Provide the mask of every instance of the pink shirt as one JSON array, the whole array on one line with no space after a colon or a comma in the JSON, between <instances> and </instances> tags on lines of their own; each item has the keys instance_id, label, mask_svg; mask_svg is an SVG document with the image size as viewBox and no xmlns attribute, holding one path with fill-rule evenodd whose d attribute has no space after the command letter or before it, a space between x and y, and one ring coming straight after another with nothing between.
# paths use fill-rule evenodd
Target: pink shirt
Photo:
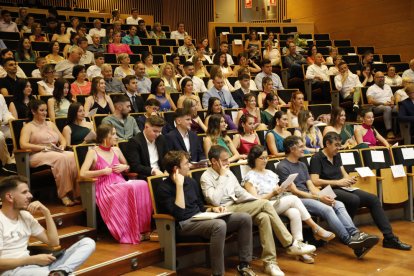
<instances>
[{"instance_id":1,"label":"pink shirt","mask_svg":"<svg viewBox=\"0 0 414 276\"><path fill-rule=\"evenodd\" d=\"M108 47L108 53L120 54L122 53L133 54L133 53L130 48L129 45L125 44L115 45L114 43L110 43Z\"/></svg>"}]
</instances>

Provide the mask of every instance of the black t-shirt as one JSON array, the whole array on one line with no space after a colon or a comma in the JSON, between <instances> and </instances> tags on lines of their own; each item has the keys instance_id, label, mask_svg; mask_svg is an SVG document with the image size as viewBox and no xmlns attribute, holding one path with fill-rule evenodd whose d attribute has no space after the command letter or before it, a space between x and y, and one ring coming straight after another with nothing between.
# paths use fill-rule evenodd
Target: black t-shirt
<instances>
[{"instance_id":1,"label":"black t-shirt","mask_svg":"<svg viewBox=\"0 0 414 276\"><path fill-rule=\"evenodd\" d=\"M343 178L341 170L342 163L339 153L333 157L333 163L331 163L323 152L324 151L320 151L314 154L311 158L310 163L310 174L318 174L320 179L329 180L338 180Z\"/></svg>"},{"instance_id":2,"label":"black t-shirt","mask_svg":"<svg viewBox=\"0 0 414 276\"><path fill-rule=\"evenodd\" d=\"M15 93L15 89L16 83L19 78L17 76L16 79L14 79L8 76L10 75L5 75L7 76L3 78L0 78L0 88L4 88L7 89L9 95L14 95Z\"/></svg>"}]
</instances>

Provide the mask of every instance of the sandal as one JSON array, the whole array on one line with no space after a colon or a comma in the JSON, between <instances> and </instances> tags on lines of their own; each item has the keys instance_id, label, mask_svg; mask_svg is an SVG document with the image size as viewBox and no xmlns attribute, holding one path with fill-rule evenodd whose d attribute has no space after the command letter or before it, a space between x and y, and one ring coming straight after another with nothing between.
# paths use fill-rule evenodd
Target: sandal
<instances>
[{"instance_id":1,"label":"sandal","mask_svg":"<svg viewBox=\"0 0 414 276\"><path fill-rule=\"evenodd\" d=\"M323 227L318 226L318 227L315 231L314 229L314 234L313 234L315 239L318 240L323 240L327 242L335 238L335 234L322 228Z\"/></svg>"},{"instance_id":2,"label":"sandal","mask_svg":"<svg viewBox=\"0 0 414 276\"><path fill-rule=\"evenodd\" d=\"M61 199L64 206L66 207L70 207L75 205L75 203L68 197L66 196Z\"/></svg>"}]
</instances>

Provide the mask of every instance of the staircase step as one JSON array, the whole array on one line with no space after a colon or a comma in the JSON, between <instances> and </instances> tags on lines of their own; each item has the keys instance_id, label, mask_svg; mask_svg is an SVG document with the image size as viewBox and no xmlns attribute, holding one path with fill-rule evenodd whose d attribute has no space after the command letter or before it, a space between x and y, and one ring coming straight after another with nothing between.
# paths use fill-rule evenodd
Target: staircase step
<instances>
[{"instance_id":1,"label":"staircase step","mask_svg":"<svg viewBox=\"0 0 414 276\"><path fill-rule=\"evenodd\" d=\"M123 274L139 270L148 266L156 264L163 260L163 254L161 251L159 243L146 241L137 245L125 244L121 244L110 238L107 238L100 240L96 243L96 250L84 264L75 273L75 275L96 276L94 275L105 276L121 275Z\"/></svg>"},{"instance_id":2,"label":"staircase step","mask_svg":"<svg viewBox=\"0 0 414 276\"><path fill-rule=\"evenodd\" d=\"M56 204L47 204L46 206L50 211L55 222L57 228L63 228L74 225L82 225L86 226L86 213L84 209L81 205L77 205L70 207L66 207L62 205ZM44 228L46 225L45 219L41 213L39 213L34 215L34 216Z\"/></svg>"},{"instance_id":3,"label":"staircase step","mask_svg":"<svg viewBox=\"0 0 414 276\"><path fill-rule=\"evenodd\" d=\"M123 276L172 276L177 275L176 272L176 271L169 270L167 269L154 266L149 266L139 270L123 274Z\"/></svg>"},{"instance_id":4,"label":"staircase step","mask_svg":"<svg viewBox=\"0 0 414 276\"><path fill-rule=\"evenodd\" d=\"M64 248L66 248L70 246L79 240L84 237L89 237L96 240L96 238L97 234L96 229L83 226L79 226L73 225L75 226L70 226L63 228L58 229L58 233L60 241L60 245ZM43 243L34 238L30 238L29 243L29 245L38 245Z\"/></svg>"}]
</instances>

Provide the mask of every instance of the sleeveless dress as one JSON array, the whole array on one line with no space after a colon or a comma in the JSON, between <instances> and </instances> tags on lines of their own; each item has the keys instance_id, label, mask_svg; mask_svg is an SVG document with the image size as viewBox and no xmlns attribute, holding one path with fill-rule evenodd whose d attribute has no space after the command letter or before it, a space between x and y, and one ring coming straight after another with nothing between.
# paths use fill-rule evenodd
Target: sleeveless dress
<instances>
[{"instance_id":1,"label":"sleeveless dress","mask_svg":"<svg viewBox=\"0 0 414 276\"><path fill-rule=\"evenodd\" d=\"M247 109L248 108L244 108L241 110L244 115L251 114L249 115L253 116L255 121L254 122L255 124L258 123L258 118L254 115L250 113L249 112Z\"/></svg>"},{"instance_id":2,"label":"sleeveless dress","mask_svg":"<svg viewBox=\"0 0 414 276\"><path fill-rule=\"evenodd\" d=\"M141 233L148 232L151 230L151 220L152 206L148 184L142 180L132 180L126 181L120 173L113 173L109 175L98 176L96 184L96 202L99 208L100 213L109 230L114 238L121 243L137 244L140 243ZM120 164L118 157L113 151L114 155L112 162L109 165L95 150L97 157L94 169L99 170L109 167L113 167Z\"/></svg>"},{"instance_id":3,"label":"sleeveless dress","mask_svg":"<svg viewBox=\"0 0 414 276\"><path fill-rule=\"evenodd\" d=\"M218 137L217 140L217 145L219 145L225 148L229 154L229 157L232 157L233 155L230 149L225 141L223 137Z\"/></svg>"},{"instance_id":4,"label":"sleeveless dress","mask_svg":"<svg viewBox=\"0 0 414 276\"><path fill-rule=\"evenodd\" d=\"M363 124L362 123L362 127L367 130L366 134L362 136L363 142L369 143L369 147L372 147L377 146L378 142L375 136L375 134L371 127Z\"/></svg>"},{"instance_id":5,"label":"sleeveless dress","mask_svg":"<svg viewBox=\"0 0 414 276\"><path fill-rule=\"evenodd\" d=\"M60 104L59 108L57 107L57 103L55 102L54 110L55 112L55 116L58 117L66 117L68 112L68 109L70 105L71 104L69 100L65 98L62 98Z\"/></svg>"},{"instance_id":6,"label":"sleeveless dress","mask_svg":"<svg viewBox=\"0 0 414 276\"><path fill-rule=\"evenodd\" d=\"M71 144L74 145L78 145L82 143L83 143L84 139L89 133L91 131L89 128L85 127L75 124L72 124L68 126L71 128Z\"/></svg>"},{"instance_id":7,"label":"sleeveless dress","mask_svg":"<svg viewBox=\"0 0 414 276\"><path fill-rule=\"evenodd\" d=\"M90 110L97 108L97 110L96 114L110 114L111 112L108 102L106 102L106 104L103 108L98 102L94 101L94 104L91 106Z\"/></svg>"},{"instance_id":8,"label":"sleeveless dress","mask_svg":"<svg viewBox=\"0 0 414 276\"><path fill-rule=\"evenodd\" d=\"M30 155L30 167L38 167L43 165L47 165L51 167L52 173L56 181L58 197L62 198L72 191L75 198L80 196L79 187L76 180L78 175L78 171L76 165L74 153L69 151L58 152L54 151L40 151L42 152L37 152ZM52 123L48 121L47 125L40 126L30 122L37 129L30 135L29 143L41 145L57 144L59 139L58 133L55 132L50 125Z\"/></svg>"},{"instance_id":9,"label":"sleeveless dress","mask_svg":"<svg viewBox=\"0 0 414 276\"><path fill-rule=\"evenodd\" d=\"M171 110L171 106L168 100L165 96L161 96L155 95L156 99L160 102L160 111L167 111Z\"/></svg>"},{"instance_id":10,"label":"sleeveless dress","mask_svg":"<svg viewBox=\"0 0 414 276\"><path fill-rule=\"evenodd\" d=\"M270 133L273 134L275 140L275 144L278 151L280 153L285 151L284 149L283 142L285 138L284 138L277 133L277 132L272 129L266 134L269 135Z\"/></svg>"},{"instance_id":11,"label":"sleeveless dress","mask_svg":"<svg viewBox=\"0 0 414 276\"><path fill-rule=\"evenodd\" d=\"M258 145L258 143L257 136L253 142L250 142L246 140L241 137L240 138L240 145L238 149L238 152L241 154L249 154L250 151L253 146Z\"/></svg>"}]
</instances>

